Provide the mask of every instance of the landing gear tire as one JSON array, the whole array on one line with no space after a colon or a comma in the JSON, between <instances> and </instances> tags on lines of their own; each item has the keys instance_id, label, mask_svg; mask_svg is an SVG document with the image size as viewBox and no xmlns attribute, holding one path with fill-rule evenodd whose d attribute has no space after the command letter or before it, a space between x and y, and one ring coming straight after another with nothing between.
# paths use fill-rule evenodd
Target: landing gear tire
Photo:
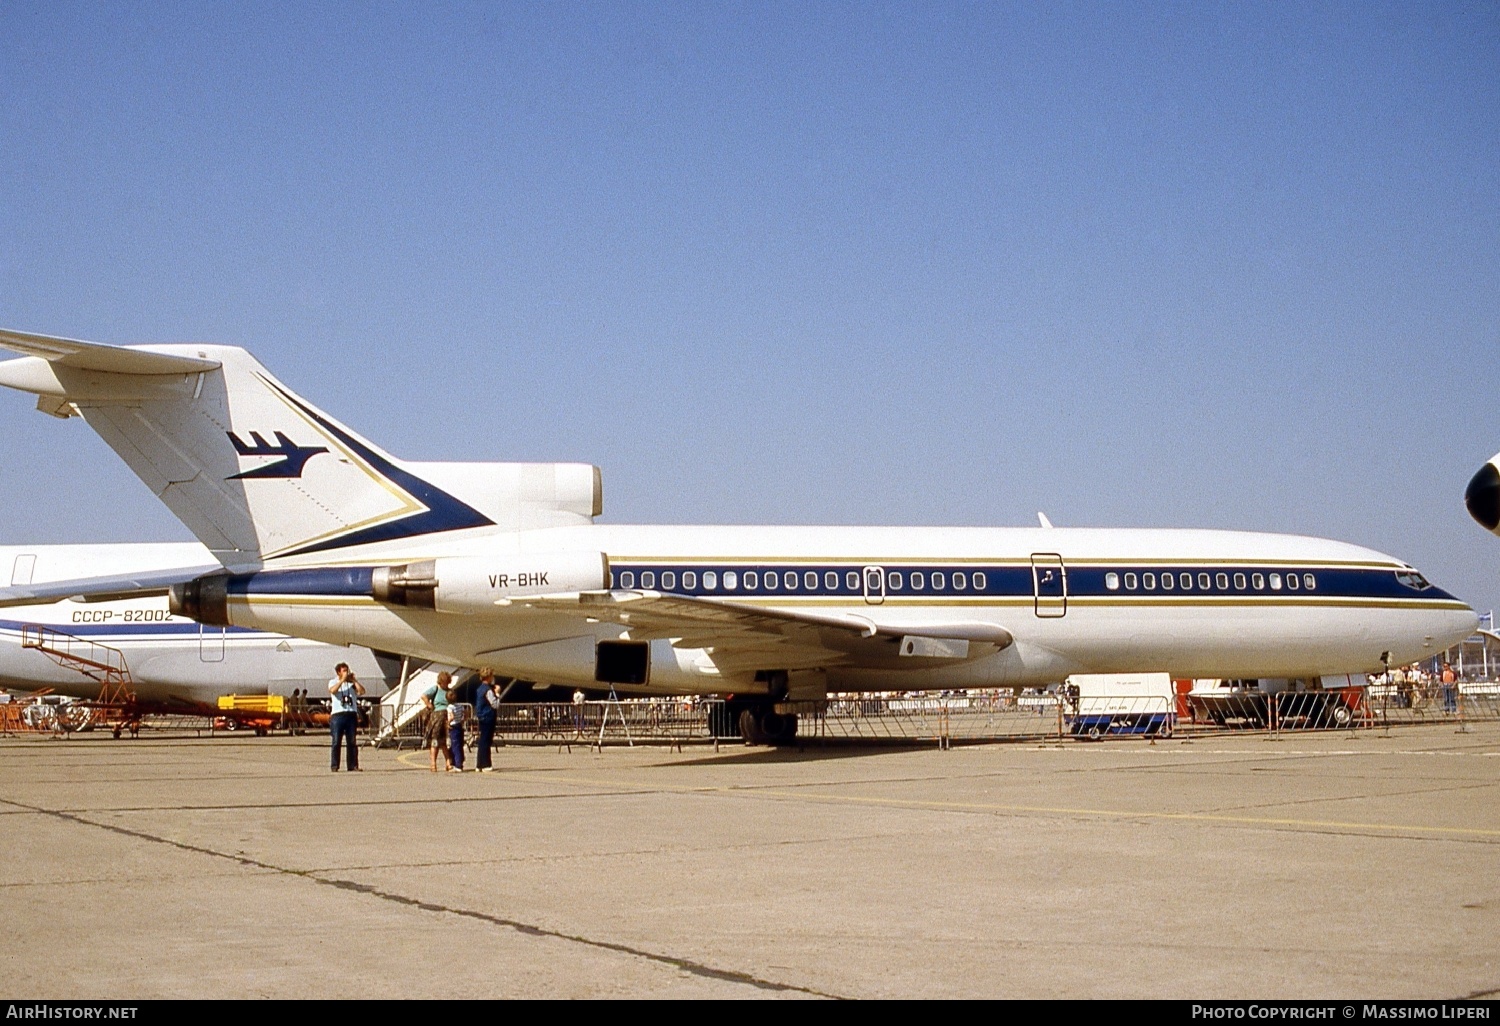
<instances>
[{"instance_id":1,"label":"landing gear tire","mask_svg":"<svg viewBox=\"0 0 1500 1026\"><path fill-rule=\"evenodd\" d=\"M739 733L745 744L750 745L758 745L766 743L760 728L759 718L754 709L745 709L740 712L738 720Z\"/></svg>"},{"instance_id":2,"label":"landing gear tire","mask_svg":"<svg viewBox=\"0 0 1500 1026\"><path fill-rule=\"evenodd\" d=\"M742 710L739 719L740 734L747 745L780 745L792 743L795 738L798 718L793 714L781 714L768 707L752 707Z\"/></svg>"}]
</instances>

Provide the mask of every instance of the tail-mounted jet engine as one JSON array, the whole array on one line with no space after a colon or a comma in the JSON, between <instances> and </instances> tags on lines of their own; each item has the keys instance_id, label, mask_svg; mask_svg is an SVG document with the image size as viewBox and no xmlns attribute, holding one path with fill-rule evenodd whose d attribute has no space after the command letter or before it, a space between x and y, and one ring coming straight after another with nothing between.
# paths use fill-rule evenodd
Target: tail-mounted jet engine
<instances>
[{"instance_id":1,"label":"tail-mounted jet engine","mask_svg":"<svg viewBox=\"0 0 1500 1026\"><path fill-rule=\"evenodd\" d=\"M273 595L365 596L390 605L460 614L483 614L515 598L609 588L610 573L607 555L599 551L487 557L444 557L398 565L305 569L267 570L245 575L213 574L170 587L171 612L206 624L229 625L228 606L231 596Z\"/></svg>"}]
</instances>

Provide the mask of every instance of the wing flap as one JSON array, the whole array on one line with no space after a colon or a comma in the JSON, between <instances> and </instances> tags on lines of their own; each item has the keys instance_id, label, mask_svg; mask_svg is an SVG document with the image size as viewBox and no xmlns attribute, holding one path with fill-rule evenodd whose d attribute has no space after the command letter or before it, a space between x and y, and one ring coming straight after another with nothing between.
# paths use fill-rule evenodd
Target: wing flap
<instances>
[{"instance_id":1,"label":"wing flap","mask_svg":"<svg viewBox=\"0 0 1500 1026\"><path fill-rule=\"evenodd\" d=\"M627 627L631 640L671 639L676 648L706 648L720 670L768 668L788 669L843 665L889 665L892 660L912 656L967 660L1002 649L1013 642L1010 633L996 624L981 622L880 623L862 614L822 613L753 606L726 600L651 591L601 591L536 597L517 603ZM940 639L954 644L905 645L912 638Z\"/></svg>"}]
</instances>

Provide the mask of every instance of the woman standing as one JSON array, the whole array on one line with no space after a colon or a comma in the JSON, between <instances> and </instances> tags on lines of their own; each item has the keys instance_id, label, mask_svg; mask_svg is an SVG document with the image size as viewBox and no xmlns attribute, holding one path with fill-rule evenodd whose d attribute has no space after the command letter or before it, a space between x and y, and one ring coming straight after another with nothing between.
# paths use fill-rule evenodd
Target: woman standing
<instances>
[{"instance_id":1,"label":"woman standing","mask_svg":"<svg viewBox=\"0 0 1500 1026\"><path fill-rule=\"evenodd\" d=\"M448 768L452 768L451 757L448 747L448 699L452 678L450 673L443 671L438 674L436 684L422 693L421 699L428 712L424 737L424 741L430 752L432 772L437 772L439 753L442 753Z\"/></svg>"},{"instance_id":2,"label":"woman standing","mask_svg":"<svg viewBox=\"0 0 1500 1026\"><path fill-rule=\"evenodd\" d=\"M480 682L475 694L475 711L478 728L476 772L492 772L492 750L499 700L499 693L494 681L494 670L486 665L479 672Z\"/></svg>"}]
</instances>

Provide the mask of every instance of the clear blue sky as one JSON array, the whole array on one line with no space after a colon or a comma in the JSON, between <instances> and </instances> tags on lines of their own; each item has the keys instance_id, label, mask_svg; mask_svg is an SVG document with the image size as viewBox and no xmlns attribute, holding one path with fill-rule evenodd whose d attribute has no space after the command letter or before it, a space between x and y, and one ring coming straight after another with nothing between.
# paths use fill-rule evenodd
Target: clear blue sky
<instances>
[{"instance_id":1,"label":"clear blue sky","mask_svg":"<svg viewBox=\"0 0 1500 1026\"><path fill-rule=\"evenodd\" d=\"M0 326L120 343L205 341L244 345L296 390L406 459L582 460L603 466L608 521L1031 525L1042 509L1060 526L1199 526L1305 533L1362 543L1407 559L1481 610L1500 607L1500 543L1467 518L1461 496L1470 474L1500 446L1500 4L437 3L4 3L0 16ZM48 419L9 392L0 395L0 541L174 540L187 534L82 423Z\"/></svg>"}]
</instances>

